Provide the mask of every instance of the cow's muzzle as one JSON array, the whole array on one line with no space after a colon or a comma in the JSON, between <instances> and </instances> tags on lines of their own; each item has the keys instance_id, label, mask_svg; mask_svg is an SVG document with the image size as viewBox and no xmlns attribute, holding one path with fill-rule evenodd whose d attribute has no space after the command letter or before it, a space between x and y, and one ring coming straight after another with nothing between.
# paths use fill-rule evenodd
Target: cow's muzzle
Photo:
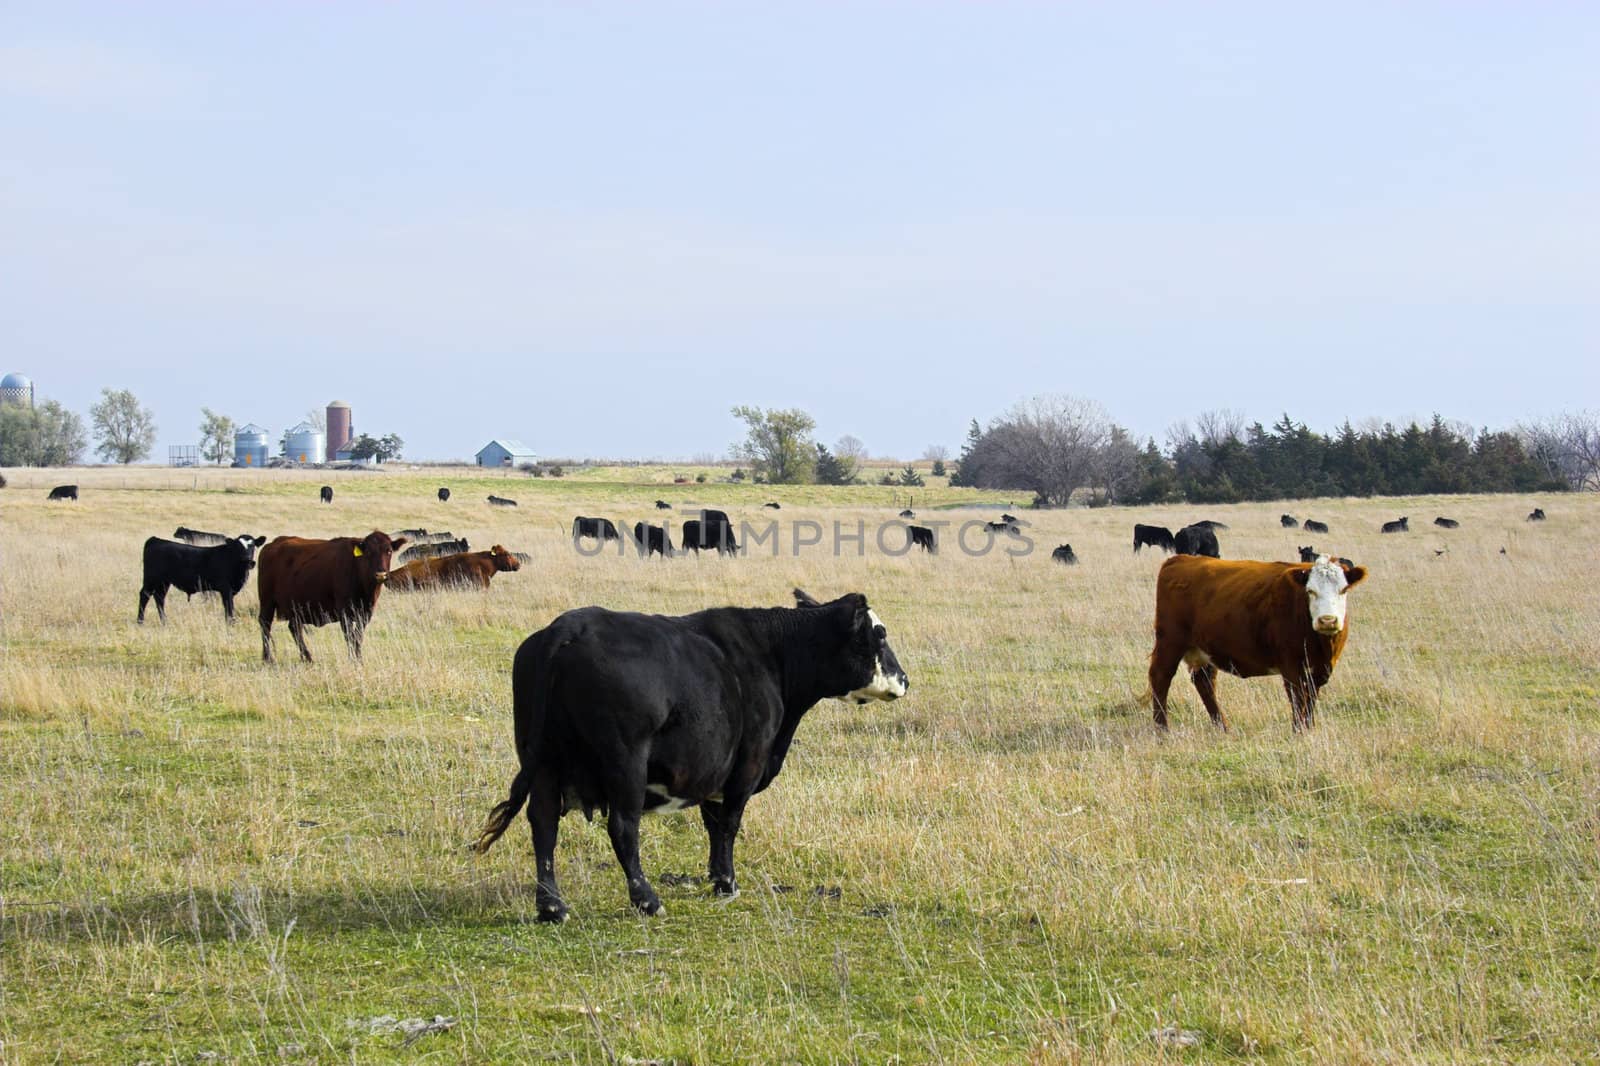
<instances>
[{"instance_id":1,"label":"cow's muzzle","mask_svg":"<svg viewBox=\"0 0 1600 1066\"><path fill-rule=\"evenodd\" d=\"M390 574L386 571L379 571L374 576L375 580L380 583L385 582Z\"/></svg>"},{"instance_id":2,"label":"cow's muzzle","mask_svg":"<svg viewBox=\"0 0 1600 1066\"><path fill-rule=\"evenodd\" d=\"M1326 615L1316 619L1314 627L1319 634L1325 636L1334 636L1338 634L1342 627L1338 616Z\"/></svg>"}]
</instances>

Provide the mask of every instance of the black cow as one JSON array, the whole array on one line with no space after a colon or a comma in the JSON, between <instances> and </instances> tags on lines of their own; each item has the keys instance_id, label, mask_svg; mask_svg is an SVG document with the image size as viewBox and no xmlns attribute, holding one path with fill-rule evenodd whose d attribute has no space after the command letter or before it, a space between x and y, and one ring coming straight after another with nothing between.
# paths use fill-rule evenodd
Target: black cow
<instances>
[{"instance_id":1,"label":"black cow","mask_svg":"<svg viewBox=\"0 0 1600 1066\"><path fill-rule=\"evenodd\" d=\"M777 502L769 502L762 505L766 508L773 509L780 509L781 505Z\"/></svg>"},{"instance_id":2,"label":"black cow","mask_svg":"<svg viewBox=\"0 0 1600 1066\"><path fill-rule=\"evenodd\" d=\"M1017 524L1018 520L1015 516L1003 513L1001 517L1001 521L1006 524L1011 525Z\"/></svg>"},{"instance_id":3,"label":"black cow","mask_svg":"<svg viewBox=\"0 0 1600 1066\"><path fill-rule=\"evenodd\" d=\"M450 498L451 492L449 488L445 487L440 487L437 491L437 497L440 502L447 502Z\"/></svg>"},{"instance_id":4,"label":"black cow","mask_svg":"<svg viewBox=\"0 0 1600 1066\"><path fill-rule=\"evenodd\" d=\"M659 499L655 500L655 508L658 510L668 510L672 508L671 504Z\"/></svg>"},{"instance_id":5,"label":"black cow","mask_svg":"<svg viewBox=\"0 0 1600 1066\"><path fill-rule=\"evenodd\" d=\"M491 506L506 507L518 507L517 501L507 498L503 498L492 494L487 497L488 502Z\"/></svg>"},{"instance_id":6,"label":"black cow","mask_svg":"<svg viewBox=\"0 0 1600 1066\"><path fill-rule=\"evenodd\" d=\"M1546 521L1546 516L1542 508L1537 507L1526 516L1526 521ZM73 499L76 499L75 490L75 486L69 486L74 489ZM54 498L54 493L51 497Z\"/></svg>"},{"instance_id":7,"label":"black cow","mask_svg":"<svg viewBox=\"0 0 1600 1066\"><path fill-rule=\"evenodd\" d=\"M214 591L221 596L226 620L231 624L234 619L234 598L246 583L250 572L256 565L255 552L267 541L264 536L241 535L220 545L204 547L151 537L145 542L143 552L143 577L139 597L137 620L142 625L149 600L154 598L160 620L165 623L165 600L169 588L175 587L191 596L197 592Z\"/></svg>"},{"instance_id":8,"label":"black cow","mask_svg":"<svg viewBox=\"0 0 1600 1066\"><path fill-rule=\"evenodd\" d=\"M916 517L914 511L908 508L899 512L899 517L908 519Z\"/></svg>"},{"instance_id":9,"label":"black cow","mask_svg":"<svg viewBox=\"0 0 1600 1066\"><path fill-rule=\"evenodd\" d=\"M1211 520L1201 520L1190 524L1193 527L1198 527L1213 531L1218 530L1228 530L1230 527L1226 524L1219 521Z\"/></svg>"},{"instance_id":10,"label":"black cow","mask_svg":"<svg viewBox=\"0 0 1600 1066\"><path fill-rule=\"evenodd\" d=\"M698 552L703 549L715 549L721 554L734 554L740 549L735 538L731 521L724 511L704 508L699 519L685 521L682 534L683 547Z\"/></svg>"},{"instance_id":11,"label":"black cow","mask_svg":"<svg viewBox=\"0 0 1600 1066\"><path fill-rule=\"evenodd\" d=\"M1314 563L1318 554L1314 546L1298 546L1298 550L1300 562L1305 563Z\"/></svg>"},{"instance_id":12,"label":"black cow","mask_svg":"<svg viewBox=\"0 0 1600 1066\"><path fill-rule=\"evenodd\" d=\"M1133 550L1136 554L1145 546L1157 547L1169 553L1174 550L1174 537L1170 530L1165 527L1140 524L1135 524L1133 532Z\"/></svg>"},{"instance_id":13,"label":"black cow","mask_svg":"<svg viewBox=\"0 0 1600 1066\"><path fill-rule=\"evenodd\" d=\"M48 501L63 500L77 501L79 497L77 484L56 486L50 491L47 497ZM1539 515L1542 519L1542 511Z\"/></svg>"},{"instance_id":14,"label":"black cow","mask_svg":"<svg viewBox=\"0 0 1600 1066\"><path fill-rule=\"evenodd\" d=\"M1440 516L1435 518L1434 523L1436 526L1447 529L1454 529L1459 528L1459 521L1446 517Z\"/></svg>"},{"instance_id":15,"label":"black cow","mask_svg":"<svg viewBox=\"0 0 1600 1066\"><path fill-rule=\"evenodd\" d=\"M1409 532L1408 521L1408 517L1402 517L1394 521L1384 522L1381 527L1380 532L1386 534L1404 532Z\"/></svg>"},{"instance_id":16,"label":"black cow","mask_svg":"<svg viewBox=\"0 0 1600 1066\"><path fill-rule=\"evenodd\" d=\"M1078 560L1070 544L1062 544L1052 551L1052 560L1058 563L1070 565L1076 565Z\"/></svg>"},{"instance_id":17,"label":"black cow","mask_svg":"<svg viewBox=\"0 0 1600 1066\"><path fill-rule=\"evenodd\" d=\"M431 544L449 542L458 539L451 531L436 531L432 532L423 532L411 539L414 544Z\"/></svg>"},{"instance_id":18,"label":"black cow","mask_svg":"<svg viewBox=\"0 0 1600 1066\"><path fill-rule=\"evenodd\" d=\"M1002 521L1000 522L985 522L985 529L990 532L1001 532L1010 535L1019 535L1019 531L1018 527L1011 523Z\"/></svg>"},{"instance_id":19,"label":"black cow","mask_svg":"<svg viewBox=\"0 0 1600 1066\"><path fill-rule=\"evenodd\" d=\"M223 534L194 530L180 526L175 530L174 539L191 545L206 546L215 546L228 542L231 538Z\"/></svg>"},{"instance_id":20,"label":"black cow","mask_svg":"<svg viewBox=\"0 0 1600 1066\"><path fill-rule=\"evenodd\" d=\"M928 553L938 553L933 528L916 525L909 525L908 529L909 535L909 546L921 547Z\"/></svg>"},{"instance_id":21,"label":"black cow","mask_svg":"<svg viewBox=\"0 0 1600 1066\"><path fill-rule=\"evenodd\" d=\"M1302 525L1303 530L1309 532L1325 534L1329 532L1329 527L1326 523L1307 518Z\"/></svg>"},{"instance_id":22,"label":"black cow","mask_svg":"<svg viewBox=\"0 0 1600 1066\"><path fill-rule=\"evenodd\" d=\"M572 538L575 542L582 537L591 537L602 541L620 540L620 536L615 526L609 519L579 516L574 518L572 525Z\"/></svg>"},{"instance_id":23,"label":"black cow","mask_svg":"<svg viewBox=\"0 0 1600 1066\"><path fill-rule=\"evenodd\" d=\"M674 552L668 533L664 527L647 524L641 521L634 524L633 533L635 543L643 555L658 554L669 558Z\"/></svg>"},{"instance_id":24,"label":"black cow","mask_svg":"<svg viewBox=\"0 0 1600 1066\"><path fill-rule=\"evenodd\" d=\"M1201 555L1220 559L1220 551L1215 532L1209 527L1197 523L1181 528L1173 538L1173 550L1177 555Z\"/></svg>"},{"instance_id":25,"label":"black cow","mask_svg":"<svg viewBox=\"0 0 1600 1066\"><path fill-rule=\"evenodd\" d=\"M397 568L403 564L423 559L435 558L464 553L471 550L467 538L444 540L431 540L409 543L395 555L391 565Z\"/></svg>"},{"instance_id":26,"label":"black cow","mask_svg":"<svg viewBox=\"0 0 1600 1066\"><path fill-rule=\"evenodd\" d=\"M332 486L325 485L320 488L319 496L322 503L327 504L332 504L334 493Z\"/></svg>"},{"instance_id":27,"label":"black cow","mask_svg":"<svg viewBox=\"0 0 1600 1066\"><path fill-rule=\"evenodd\" d=\"M415 528L413 529L403 529L390 536L393 538L404 536L409 539L416 540L430 536L427 530L422 528Z\"/></svg>"},{"instance_id":28,"label":"black cow","mask_svg":"<svg viewBox=\"0 0 1600 1066\"><path fill-rule=\"evenodd\" d=\"M1299 525L1299 521L1292 515L1285 513L1280 516L1280 525L1284 528L1295 528Z\"/></svg>"},{"instance_id":29,"label":"black cow","mask_svg":"<svg viewBox=\"0 0 1600 1066\"><path fill-rule=\"evenodd\" d=\"M698 805L710 838L709 875L717 896L737 894L732 851L747 802L778 776L802 716L821 699L892 700L906 694L909 682L887 640L885 628L861 594L850 594L823 605L796 588L797 609L723 607L678 617L616 612L595 606L569 611L524 641L514 657L512 676L515 742L520 765L506 800L494 807L474 847L482 853L502 835L526 803L536 853L538 918L557 923L569 915L558 891L554 862L559 820L568 810L603 811L633 907L650 916L663 909L639 862L639 825L644 812L664 813Z\"/></svg>"}]
</instances>

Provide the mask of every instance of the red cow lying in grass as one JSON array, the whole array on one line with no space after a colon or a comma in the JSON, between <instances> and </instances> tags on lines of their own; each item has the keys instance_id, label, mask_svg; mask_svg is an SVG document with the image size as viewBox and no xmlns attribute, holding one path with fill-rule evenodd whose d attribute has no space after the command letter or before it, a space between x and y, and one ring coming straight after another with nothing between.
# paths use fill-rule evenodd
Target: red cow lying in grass
<instances>
[{"instance_id":1,"label":"red cow lying in grass","mask_svg":"<svg viewBox=\"0 0 1600 1066\"><path fill-rule=\"evenodd\" d=\"M490 550L450 555L438 558L420 559L406 564L391 572L386 585L397 591L451 586L474 585L488 590L495 572L517 571L520 567L520 561L500 545L494 545Z\"/></svg>"},{"instance_id":2,"label":"red cow lying in grass","mask_svg":"<svg viewBox=\"0 0 1600 1066\"><path fill-rule=\"evenodd\" d=\"M273 662L271 630L275 616L284 618L305 662L313 659L303 637L304 625L318 626L339 622L353 657L359 659L363 630L369 622L389 570L394 552L408 541L403 537L392 539L384 532L374 531L363 538L344 537L326 540L278 536L260 551L258 563L258 588L263 661Z\"/></svg>"},{"instance_id":3,"label":"red cow lying in grass","mask_svg":"<svg viewBox=\"0 0 1600 1066\"><path fill-rule=\"evenodd\" d=\"M1193 683L1214 724L1227 731L1229 725L1216 700L1214 684L1218 669L1243 677L1280 674L1289 699L1295 732L1312 727L1317 693L1330 678L1348 637L1346 593L1366 577L1366 569L1320 555L1313 564L1223 560L1198 556L1175 556L1164 563L1157 579L1155 638L1148 675L1155 723L1167 729L1166 703L1170 685L1179 663L1187 663Z\"/></svg>"}]
</instances>

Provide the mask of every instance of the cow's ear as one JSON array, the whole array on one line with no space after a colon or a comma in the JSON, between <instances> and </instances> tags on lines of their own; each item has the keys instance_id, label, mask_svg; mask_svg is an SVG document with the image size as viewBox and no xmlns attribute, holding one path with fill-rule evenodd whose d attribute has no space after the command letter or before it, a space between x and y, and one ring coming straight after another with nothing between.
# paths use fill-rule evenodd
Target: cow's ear
<instances>
[{"instance_id":1,"label":"cow's ear","mask_svg":"<svg viewBox=\"0 0 1600 1066\"><path fill-rule=\"evenodd\" d=\"M407 537L400 537L392 540L391 545L392 550L398 551L402 546L409 542Z\"/></svg>"},{"instance_id":2,"label":"cow's ear","mask_svg":"<svg viewBox=\"0 0 1600 1066\"><path fill-rule=\"evenodd\" d=\"M1306 587L1311 573L1310 568L1304 569L1296 569L1289 571L1289 575L1294 582L1302 587Z\"/></svg>"},{"instance_id":3,"label":"cow's ear","mask_svg":"<svg viewBox=\"0 0 1600 1066\"><path fill-rule=\"evenodd\" d=\"M1347 588L1352 587L1362 582L1368 574L1366 568L1358 566L1345 566L1343 568L1348 583Z\"/></svg>"},{"instance_id":4,"label":"cow's ear","mask_svg":"<svg viewBox=\"0 0 1600 1066\"><path fill-rule=\"evenodd\" d=\"M264 545L267 539L264 535L253 537L255 545L259 548Z\"/></svg>"},{"instance_id":5,"label":"cow's ear","mask_svg":"<svg viewBox=\"0 0 1600 1066\"><path fill-rule=\"evenodd\" d=\"M799 588L794 588L793 592L798 607L811 608L819 607L823 605L803 590Z\"/></svg>"}]
</instances>

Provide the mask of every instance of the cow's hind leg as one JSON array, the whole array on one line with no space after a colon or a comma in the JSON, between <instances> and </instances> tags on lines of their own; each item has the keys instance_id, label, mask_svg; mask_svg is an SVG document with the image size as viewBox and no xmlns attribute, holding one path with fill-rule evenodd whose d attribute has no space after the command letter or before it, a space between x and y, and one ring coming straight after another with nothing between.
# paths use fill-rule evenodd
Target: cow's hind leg
<instances>
[{"instance_id":1,"label":"cow's hind leg","mask_svg":"<svg viewBox=\"0 0 1600 1066\"><path fill-rule=\"evenodd\" d=\"M1225 732L1229 732L1229 725L1216 699L1215 684L1218 669L1213 665L1208 663L1191 669L1190 677L1213 723Z\"/></svg>"},{"instance_id":2,"label":"cow's hind leg","mask_svg":"<svg viewBox=\"0 0 1600 1066\"><path fill-rule=\"evenodd\" d=\"M291 617L289 621L290 632L301 654L303 661L308 662L314 661L304 638L304 622L297 618Z\"/></svg>"},{"instance_id":3,"label":"cow's hind leg","mask_svg":"<svg viewBox=\"0 0 1600 1066\"><path fill-rule=\"evenodd\" d=\"M1163 730L1168 729L1167 700L1172 680L1183 657L1181 648L1174 650L1174 645L1164 645L1159 636L1152 654L1148 676L1154 720L1157 727Z\"/></svg>"},{"instance_id":4,"label":"cow's hind leg","mask_svg":"<svg viewBox=\"0 0 1600 1066\"><path fill-rule=\"evenodd\" d=\"M527 812L536 858L537 881L536 900L538 921L562 923L568 916L568 909L560 897L556 878L554 862L561 809L560 785L556 775L547 771L534 771Z\"/></svg>"},{"instance_id":5,"label":"cow's hind leg","mask_svg":"<svg viewBox=\"0 0 1600 1066\"><path fill-rule=\"evenodd\" d=\"M741 824L744 800L720 802L706 801L701 804L701 815L710 839L708 870L714 893L720 896L732 897L739 893L734 873L733 854L735 840Z\"/></svg>"},{"instance_id":6,"label":"cow's hind leg","mask_svg":"<svg viewBox=\"0 0 1600 1066\"><path fill-rule=\"evenodd\" d=\"M141 588L139 595L139 603L137 615L137 622L142 625L144 623L146 610L148 603L151 598L151 594L146 588Z\"/></svg>"},{"instance_id":7,"label":"cow's hind leg","mask_svg":"<svg viewBox=\"0 0 1600 1066\"><path fill-rule=\"evenodd\" d=\"M259 616L259 622L262 639L262 658L264 662L270 663L274 661L271 632L273 621L273 610L269 607L263 606Z\"/></svg>"},{"instance_id":8,"label":"cow's hind leg","mask_svg":"<svg viewBox=\"0 0 1600 1066\"><path fill-rule=\"evenodd\" d=\"M626 877L630 900L636 909L647 916L662 912L661 902L642 870L639 853L639 828L643 810L645 773L642 764L636 768L631 765L619 768L608 783L608 831L616 857Z\"/></svg>"}]
</instances>

